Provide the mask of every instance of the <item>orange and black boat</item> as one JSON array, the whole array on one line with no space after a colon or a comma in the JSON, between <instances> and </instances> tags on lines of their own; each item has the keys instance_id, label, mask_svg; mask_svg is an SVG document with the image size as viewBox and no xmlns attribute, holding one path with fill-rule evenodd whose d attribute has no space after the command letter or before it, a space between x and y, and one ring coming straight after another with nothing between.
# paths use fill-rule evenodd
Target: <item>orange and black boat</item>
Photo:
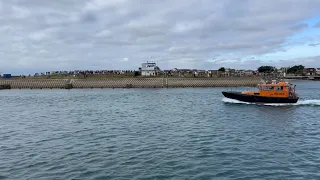
<instances>
[{"instance_id":1,"label":"orange and black boat","mask_svg":"<svg viewBox=\"0 0 320 180\"><path fill-rule=\"evenodd\" d=\"M255 92L246 91L242 92L224 91L222 93L225 97L245 102L254 103L296 103L300 99L299 98L296 93L295 90L296 85L291 84L287 82L282 82L282 81L277 83L274 81L270 84L258 84L259 91Z\"/></svg>"}]
</instances>

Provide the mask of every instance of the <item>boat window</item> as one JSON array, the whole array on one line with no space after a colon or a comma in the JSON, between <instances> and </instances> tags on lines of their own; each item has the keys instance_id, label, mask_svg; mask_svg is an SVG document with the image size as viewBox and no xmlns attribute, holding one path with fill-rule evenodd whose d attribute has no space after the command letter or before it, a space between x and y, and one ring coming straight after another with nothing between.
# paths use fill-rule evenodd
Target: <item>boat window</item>
<instances>
[{"instance_id":1,"label":"boat window","mask_svg":"<svg viewBox=\"0 0 320 180\"><path fill-rule=\"evenodd\" d=\"M276 87L276 90L279 91L283 91L284 87L283 89L283 86Z\"/></svg>"},{"instance_id":2,"label":"boat window","mask_svg":"<svg viewBox=\"0 0 320 180\"><path fill-rule=\"evenodd\" d=\"M274 87L272 86L262 86L262 90L267 91L274 90Z\"/></svg>"}]
</instances>

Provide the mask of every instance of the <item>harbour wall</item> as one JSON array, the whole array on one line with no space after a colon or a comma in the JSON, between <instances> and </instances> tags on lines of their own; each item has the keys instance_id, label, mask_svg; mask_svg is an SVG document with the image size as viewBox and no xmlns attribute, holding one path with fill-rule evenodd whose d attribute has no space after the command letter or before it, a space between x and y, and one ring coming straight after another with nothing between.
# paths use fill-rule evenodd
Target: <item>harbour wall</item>
<instances>
[{"instance_id":1,"label":"harbour wall","mask_svg":"<svg viewBox=\"0 0 320 180\"><path fill-rule=\"evenodd\" d=\"M57 89L88 88L172 88L213 87L226 87L249 86L255 86L261 82L261 78L257 77L247 77L245 78L118 78L96 79L16 79L8 80L0 79L0 85L6 86L12 89Z\"/></svg>"}]
</instances>

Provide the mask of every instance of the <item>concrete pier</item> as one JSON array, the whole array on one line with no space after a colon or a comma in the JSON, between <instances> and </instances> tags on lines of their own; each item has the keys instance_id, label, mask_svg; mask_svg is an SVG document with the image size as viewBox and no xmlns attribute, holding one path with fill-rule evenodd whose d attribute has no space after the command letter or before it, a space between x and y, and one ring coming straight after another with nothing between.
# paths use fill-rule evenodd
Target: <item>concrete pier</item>
<instances>
[{"instance_id":1,"label":"concrete pier","mask_svg":"<svg viewBox=\"0 0 320 180\"><path fill-rule=\"evenodd\" d=\"M236 77L234 78L117 78L95 79L30 79L16 79L8 80L0 79L0 85L9 85L11 89L61 89L84 88L172 88L205 87L214 87L251 86L255 86L262 80L258 77L242 77L240 78Z\"/></svg>"}]
</instances>

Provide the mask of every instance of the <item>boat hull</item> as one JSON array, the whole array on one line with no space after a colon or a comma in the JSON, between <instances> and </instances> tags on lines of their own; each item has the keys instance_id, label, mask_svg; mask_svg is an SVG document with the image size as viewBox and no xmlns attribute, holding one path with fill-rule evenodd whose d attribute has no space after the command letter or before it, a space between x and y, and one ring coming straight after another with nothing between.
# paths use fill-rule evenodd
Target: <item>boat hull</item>
<instances>
[{"instance_id":1,"label":"boat hull","mask_svg":"<svg viewBox=\"0 0 320 180\"><path fill-rule=\"evenodd\" d=\"M288 98L270 97L266 97L255 95L249 95L243 94L239 92L224 92L226 91L222 92L223 95L228 98L233 99L244 102L255 103L278 103L282 104L293 103L298 103L296 102L300 99L298 97L292 98Z\"/></svg>"}]
</instances>

